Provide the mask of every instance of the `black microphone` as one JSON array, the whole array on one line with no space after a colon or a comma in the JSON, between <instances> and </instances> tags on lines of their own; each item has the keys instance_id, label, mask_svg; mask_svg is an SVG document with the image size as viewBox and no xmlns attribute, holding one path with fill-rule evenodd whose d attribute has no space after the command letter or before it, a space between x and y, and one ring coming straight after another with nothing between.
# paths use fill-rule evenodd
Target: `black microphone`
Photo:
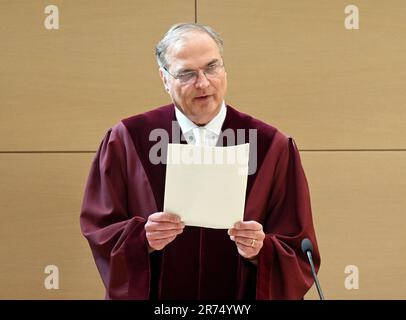
<instances>
[{"instance_id":1,"label":"black microphone","mask_svg":"<svg viewBox=\"0 0 406 320\"><path fill-rule=\"evenodd\" d=\"M320 299L320 300L324 300L324 296L320 285L318 279L313 262L312 258L313 248L311 241L307 238L304 238L301 243L301 248L303 252L307 256L310 263L312 274L315 281L316 286Z\"/></svg>"}]
</instances>

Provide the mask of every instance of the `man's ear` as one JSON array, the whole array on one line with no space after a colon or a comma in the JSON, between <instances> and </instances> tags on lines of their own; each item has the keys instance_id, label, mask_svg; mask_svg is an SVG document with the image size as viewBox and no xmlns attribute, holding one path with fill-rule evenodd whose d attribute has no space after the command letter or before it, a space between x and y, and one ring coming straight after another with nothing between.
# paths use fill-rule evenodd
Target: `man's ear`
<instances>
[{"instance_id":1,"label":"man's ear","mask_svg":"<svg viewBox=\"0 0 406 320\"><path fill-rule=\"evenodd\" d=\"M167 77L165 73L162 68L159 68L159 70L160 78L161 78L164 85L166 91L169 92L168 81Z\"/></svg>"}]
</instances>

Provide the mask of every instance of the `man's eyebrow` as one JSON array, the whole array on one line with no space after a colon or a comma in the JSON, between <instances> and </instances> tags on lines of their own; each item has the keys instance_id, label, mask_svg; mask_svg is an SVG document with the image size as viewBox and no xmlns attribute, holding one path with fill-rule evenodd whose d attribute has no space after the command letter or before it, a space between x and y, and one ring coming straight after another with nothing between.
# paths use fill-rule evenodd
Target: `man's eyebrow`
<instances>
[{"instance_id":1,"label":"man's eyebrow","mask_svg":"<svg viewBox=\"0 0 406 320\"><path fill-rule=\"evenodd\" d=\"M178 74L182 73L186 73L195 71L195 70L187 68L182 68L177 72Z\"/></svg>"},{"instance_id":2,"label":"man's eyebrow","mask_svg":"<svg viewBox=\"0 0 406 320\"><path fill-rule=\"evenodd\" d=\"M176 73L180 74L178 73L185 73L192 72L196 71L196 70L188 68L182 68ZM211 65L220 61L218 58L215 58L211 60L204 66L206 67Z\"/></svg>"},{"instance_id":3,"label":"man's eyebrow","mask_svg":"<svg viewBox=\"0 0 406 320\"><path fill-rule=\"evenodd\" d=\"M208 63L205 65L207 66L211 65L220 61L218 60L220 59L216 58L212 60Z\"/></svg>"}]
</instances>

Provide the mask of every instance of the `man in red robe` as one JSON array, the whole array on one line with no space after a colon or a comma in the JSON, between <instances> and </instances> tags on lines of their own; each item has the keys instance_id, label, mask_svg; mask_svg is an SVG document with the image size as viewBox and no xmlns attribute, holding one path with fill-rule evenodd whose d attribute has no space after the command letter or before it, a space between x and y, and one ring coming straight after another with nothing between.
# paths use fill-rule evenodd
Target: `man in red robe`
<instances>
[{"instance_id":1,"label":"man in red robe","mask_svg":"<svg viewBox=\"0 0 406 320\"><path fill-rule=\"evenodd\" d=\"M292 138L286 136L275 128L223 103L227 87L227 78L222 55L223 41L211 27L194 24L179 24L172 27L157 45L156 52L161 77L173 103L123 120L107 132L94 159L85 190L80 220L83 234L88 240L97 266L106 289L106 298L111 299L302 299L313 283L310 267L300 247L302 239L309 238L314 246L313 259L318 270L320 261L312 219L308 186L297 148ZM244 215L244 219L226 230L186 226L178 215L163 212L166 167L164 163L151 161L151 151L158 142L152 138L152 131L160 129L168 133L169 140L163 143L162 151L165 155L167 143L175 142L175 131L180 131L181 143L222 146L250 142L249 130L255 130L255 148L250 148L250 166L254 169L248 177ZM231 141L224 136L225 131L237 134L237 130L246 132L242 139ZM178 188L191 188L185 184Z\"/></svg>"}]
</instances>

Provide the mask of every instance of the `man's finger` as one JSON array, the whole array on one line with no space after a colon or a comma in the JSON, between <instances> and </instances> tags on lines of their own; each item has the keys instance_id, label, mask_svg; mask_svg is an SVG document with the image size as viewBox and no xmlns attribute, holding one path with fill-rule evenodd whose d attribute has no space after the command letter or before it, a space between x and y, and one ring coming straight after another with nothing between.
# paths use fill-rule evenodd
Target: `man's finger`
<instances>
[{"instance_id":1,"label":"man's finger","mask_svg":"<svg viewBox=\"0 0 406 320\"><path fill-rule=\"evenodd\" d=\"M152 214L151 214L148 219L155 222L168 222L177 223L181 222L181 218L177 215L172 213L160 212Z\"/></svg>"},{"instance_id":2,"label":"man's finger","mask_svg":"<svg viewBox=\"0 0 406 320\"><path fill-rule=\"evenodd\" d=\"M177 223L167 222L162 222L148 221L148 222L145 226L145 230L149 232L156 231L162 231L176 229L183 229L185 226L186 225L182 222Z\"/></svg>"},{"instance_id":3,"label":"man's finger","mask_svg":"<svg viewBox=\"0 0 406 320\"><path fill-rule=\"evenodd\" d=\"M172 237L182 233L184 231L181 229L173 229L171 230L159 231L151 232L147 232L146 235L148 239L160 240Z\"/></svg>"},{"instance_id":4,"label":"man's finger","mask_svg":"<svg viewBox=\"0 0 406 320\"><path fill-rule=\"evenodd\" d=\"M149 244L151 248L155 250L159 250L163 249L166 245L173 241L176 237L176 235L173 236L168 238L151 241Z\"/></svg>"},{"instance_id":5,"label":"man's finger","mask_svg":"<svg viewBox=\"0 0 406 320\"><path fill-rule=\"evenodd\" d=\"M240 221L234 224L234 228L241 230L253 230L257 231L262 230L262 225L256 221L250 220L252 221Z\"/></svg>"},{"instance_id":6,"label":"man's finger","mask_svg":"<svg viewBox=\"0 0 406 320\"><path fill-rule=\"evenodd\" d=\"M238 237L234 237L236 243L241 244L247 247L254 248L262 247L262 240L254 239L255 238Z\"/></svg>"},{"instance_id":7,"label":"man's finger","mask_svg":"<svg viewBox=\"0 0 406 320\"><path fill-rule=\"evenodd\" d=\"M259 240L263 240L265 236L263 232L248 230L246 230L236 229L233 228L229 230L228 234L232 236L249 238Z\"/></svg>"}]
</instances>

